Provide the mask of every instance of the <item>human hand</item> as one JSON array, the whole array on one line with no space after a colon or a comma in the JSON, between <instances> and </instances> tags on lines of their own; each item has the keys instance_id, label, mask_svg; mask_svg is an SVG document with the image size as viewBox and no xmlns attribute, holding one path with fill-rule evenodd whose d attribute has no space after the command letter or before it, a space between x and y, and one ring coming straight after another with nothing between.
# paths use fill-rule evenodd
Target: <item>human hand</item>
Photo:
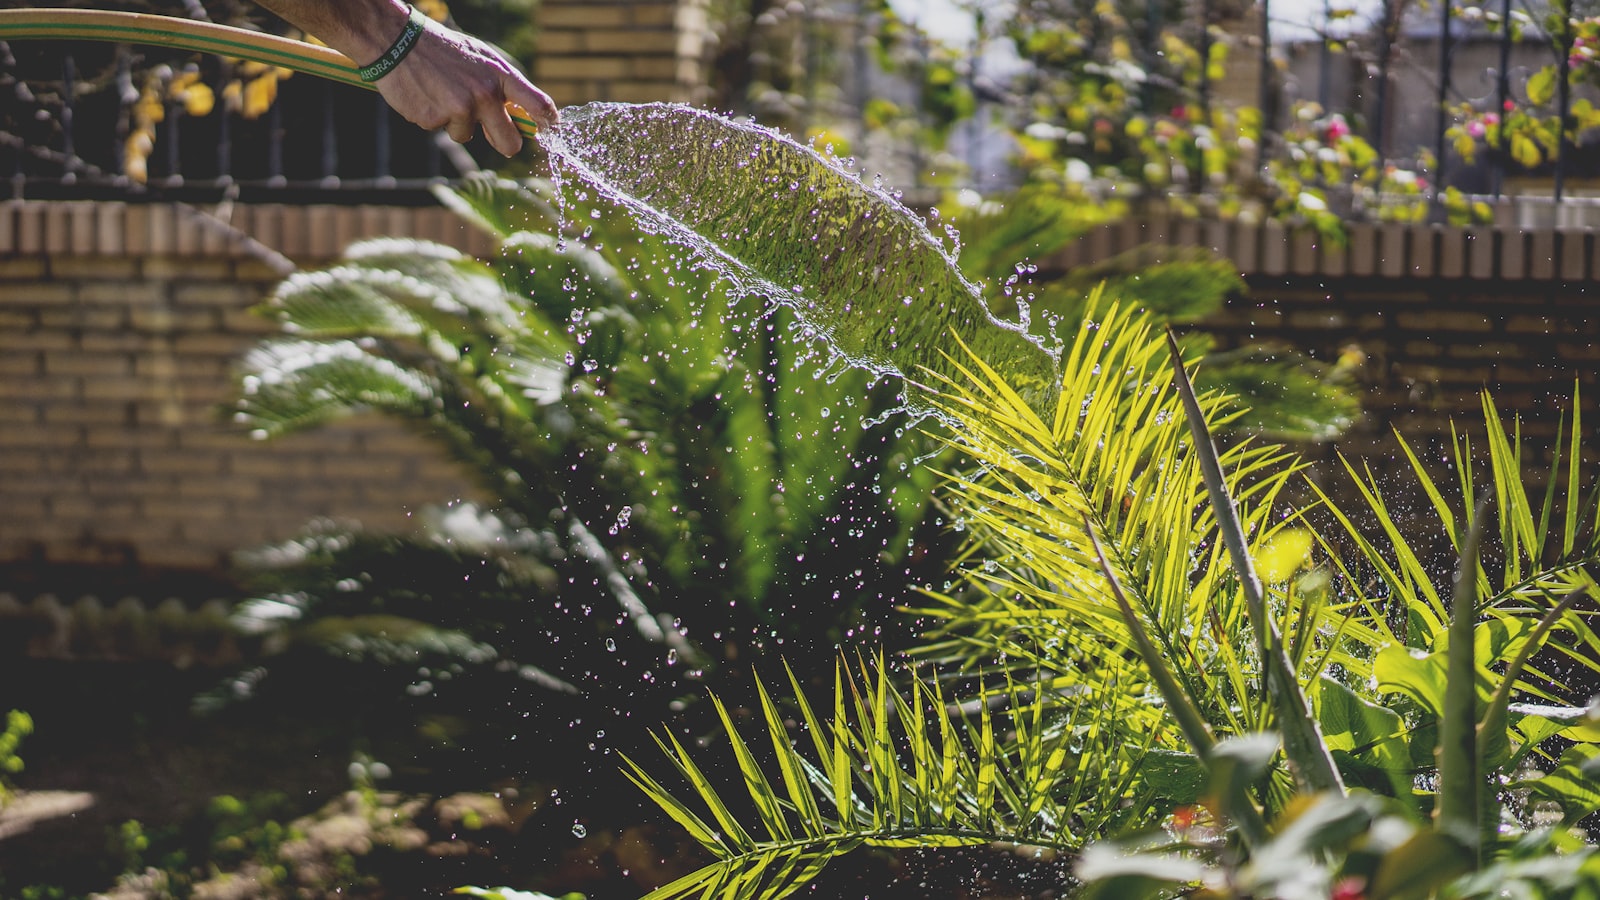
<instances>
[{"instance_id":1,"label":"human hand","mask_svg":"<svg viewBox=\"0 0 1600 900\"><path fill-rule=\"evenodd\" d=\"M375 85L391 107L412 123L429 130L443 128L456 142L467 143L480 126L492 147L507 157L520 151L523 139L506 106L508 102L517 106L542 128L556 127L560 116L553 101L485 42L430 20L417 44L405 58Z\"/></svg>"}]
</instances>

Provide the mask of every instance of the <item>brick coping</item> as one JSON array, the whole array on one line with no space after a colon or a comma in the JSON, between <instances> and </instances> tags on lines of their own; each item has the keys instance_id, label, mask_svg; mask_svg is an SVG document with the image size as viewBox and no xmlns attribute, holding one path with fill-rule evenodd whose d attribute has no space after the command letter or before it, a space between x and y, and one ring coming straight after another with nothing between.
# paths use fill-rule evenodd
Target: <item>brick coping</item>
<instances>
[{"instance_id":1,"label":"brick coping","mask_svg":"<svg viewBox=\"0 0 1600 900\"><path fill-rule=\"evenodd\" d=\"M1096 263L1145 244L1204 247L1235 261L1244 275L1410 278L1453 278L1600 282L1600 235L1593 229L1498 226L1455 227L1430 224L1351 224L1346 242L1338 245L1307 229L1290 229L1277 222L1226 222L1152 215L1102 225L1043 262L1061 269ZM215 210L182 204L27 200L0 202L0 256L175 256L195 258L259 258L280 269L335 260L351 242L376 236L408 236L440 242L481 258L493 253L494 240L442 207L239 204Z\"/></svg>"},{"instance_id":2,"label":"brick coping","mask_svg":"<svg viewBox=\"0 0 1600 900\"><path fill-rule=\"evenodd\" d=\"M238 203L214 208L176 203L129 203L117 201L66 201L13 200L0 202L0 257L23 255L66 256L170 256L235 259L258 258L281 270L299 264L326 262L338 258L349 244L365 238L381 236L409 236L447 244L475 257L492 254L494 240L443 207L307 205Z\"/></svg>"}]
</instances>

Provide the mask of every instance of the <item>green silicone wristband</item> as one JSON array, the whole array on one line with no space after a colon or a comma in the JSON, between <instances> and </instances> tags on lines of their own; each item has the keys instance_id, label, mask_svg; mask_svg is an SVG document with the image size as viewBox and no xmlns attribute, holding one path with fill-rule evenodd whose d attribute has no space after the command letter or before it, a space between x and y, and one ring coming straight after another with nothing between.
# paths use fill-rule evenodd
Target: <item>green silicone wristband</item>
<instances>
[{"instance_id":1,"label":"green silicone wristband","mask_svg":"<svg viewBox=\"0 0 1600 900\"><path fill-rule=\"evenodd\" d=\"M394 69L414 47L425 30L426 16L413 6L409 6L410 11L405 28L390 48L377 60L369 65L361 67L358 71L361 81L368 83L376 82Z\"/></svg>"}]
</instances>

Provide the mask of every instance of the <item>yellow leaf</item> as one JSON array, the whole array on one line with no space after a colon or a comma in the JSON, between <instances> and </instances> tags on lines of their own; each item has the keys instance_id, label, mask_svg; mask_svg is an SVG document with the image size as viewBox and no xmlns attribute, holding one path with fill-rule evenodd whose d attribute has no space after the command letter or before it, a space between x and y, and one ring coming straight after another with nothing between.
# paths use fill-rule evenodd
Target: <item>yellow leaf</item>
<instances>
[{"instance_id":1,"label":"yellow leaf","mask_svg":"<svg viewBox=\"0 0 1600 900\"><path fill-rule=\"evenodd\" d=\"M249 120L257 118L270 108L276 97L277 79L270 75L264 75L247 83L244 88L244 97L242 115Z\"/></svg>"},{"instance_id":2,"label":"yellow leaf","mask_svg":"<svg viewBox=\"0 0 1600 900\"><path fill-rule=\"evenodd\" d=\"M1256 565L1262 581L1266 583L1279 583L1288 580L1306 563L1314 542L1310 532L1303 529L1284 529L1273 535L1256 553Z\"/></svg>"},{"instance_id":3,"label":"yellow leaf","mask_svg":"<svg viewBox=\"0 0 1600 900\"><path fill-rule=\"evenodd\" d=\"M1518 133L1511 136L1511 152L1514 159L1523 166L1529 168L1535 167L1540 163L1541 155L1538 146L1524 134Z\"/></svg>"},{"instance_id":4,"label":"yellow leaf","mask_svg":"<svg viewBox=\"0 0 1600 900\"><path fill-rule=\"evenodd\" d=\"M182 98L185 107L185 111L189 116L198 117L206 116L213 110L215 103L215 94L209 86L203 83L194 83L184 94Z\"/></svg>"}]
</instances>

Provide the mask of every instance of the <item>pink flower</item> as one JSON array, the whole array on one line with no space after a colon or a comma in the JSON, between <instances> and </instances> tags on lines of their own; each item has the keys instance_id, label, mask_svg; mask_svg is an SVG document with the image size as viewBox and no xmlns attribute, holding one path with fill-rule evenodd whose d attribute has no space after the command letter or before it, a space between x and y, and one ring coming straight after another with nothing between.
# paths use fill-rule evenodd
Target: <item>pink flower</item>
<instances>
[{"instance_id":1,"label":"pink flower","mask_svg":"<svg viewBox=\"0 0 1600 900\"><path fill-rule=\"evenodd\" d=\"M1329 141L1337 141L1350 134L1351 130L1342 116L1334 115L1329 121L1326 127L1326 136Z\"/></svg>"},{"instance_id":2,"label":"pink flower","mask_svg":"<svg viewBox=\"0 0 1600 900\"><path fill-rule=\"evenodd\" d=\"M1347 876L1334 884L1329 900L1364 900L1365 895L1366 880L1359 876Z\"/></svg>"},{"instance_id":3,"label":"pink flower","mask_svg":"<svg viewBox=\"0 0 1600 900\"><path fill-rule=\"evenodd\" d=\"M1466 127L1467 133L1474 138L1478 138L1483 136L1485 132L1485 126L1482 120L1473 120L1468 123Z\"/></svg>"}]
</instances>

